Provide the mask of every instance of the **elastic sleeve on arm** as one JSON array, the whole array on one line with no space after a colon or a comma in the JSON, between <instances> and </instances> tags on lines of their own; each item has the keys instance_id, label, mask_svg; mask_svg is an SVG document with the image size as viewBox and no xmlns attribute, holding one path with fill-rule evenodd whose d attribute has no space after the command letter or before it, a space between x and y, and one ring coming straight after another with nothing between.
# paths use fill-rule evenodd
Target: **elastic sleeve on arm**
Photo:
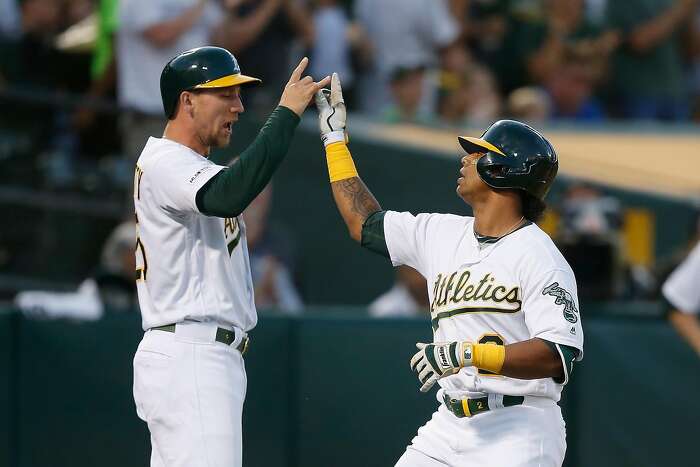
<instances>
[{"instance_id":1,"label":"elastic sleeve on arm","mask_svg":"<svg viewBox=\"0 0 700 467\"><path fill-rule=\"evenodd\" d=\"M366 248L371 251L381 255L389 259L390 257L384 235L384 217L387 211L378 211L369 215L363 224L361 236L361 246Z\"/></svg>"},{"instance_id":2,"label":"elastic sleeve on arm","mask_svg":"<svg viewBox=\"0 0 700 467\"><path fill-rule=\"evenodd\" d=\"M542 339L550 348L555 355L561 359L563 371L563 378L552 378L556 383L566 385L568 382L573 371L574 362L575 362L578 356L579 352L576 348Z\"/></svg>"},{"instance_id":3,"label":"elastic sleeve on arm","mask_svg":"<svg viewBox=\"0 0 700 467\"><path fill-rule=\"evenodd\" d=\"M285 107L279 106L273 112L251 145L245 150L234 164L214 177L198 191L196 198L197 207L204 215L220 217L231 217L238 216L262 190L270 180L274 172L285 156L297 125L301 119L293 112Z\"/></svg>"}]
</instances>

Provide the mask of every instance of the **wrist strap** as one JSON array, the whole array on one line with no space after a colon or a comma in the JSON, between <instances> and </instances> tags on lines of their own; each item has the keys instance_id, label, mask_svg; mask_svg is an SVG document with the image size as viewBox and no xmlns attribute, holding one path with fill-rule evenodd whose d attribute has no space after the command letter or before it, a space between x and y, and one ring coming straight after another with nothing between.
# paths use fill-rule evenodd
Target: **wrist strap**
<instances>
[{"instance_id":1,"label":"wrist strap","mask_svg":"<svg viewBox=\"0 0 700 467\"><path fill-rule=\"evenodd\" d=\"M488 344L472 344L472 365L480 369L489 371L493 373L500 374L505 358L505 346L492 343Z\"/></svg>"},{"instance_id":2,"label":"wrist strap","mask_svg":"<svg viewBox=\"0 0 700 467\"><path fill-rule=\"evenodd\" d=\"M336 131L332 131L328 133L322 134L322 141L326 147L334 143L341 142L346 143L346 136L344 130L338 130Z\"/></svg>"},{"instance_id":3,"label":"wrist strap","mask_svg":"<svg viewBox=\"0 0 700 467\"><path fill-rule=\"evenodd\" d=\"M356 169L349 150L344 142L335 142L326 146L326 157L328 168L330 183L350 178L357 177L358 173Z\"/></svg>"}]
</instances>

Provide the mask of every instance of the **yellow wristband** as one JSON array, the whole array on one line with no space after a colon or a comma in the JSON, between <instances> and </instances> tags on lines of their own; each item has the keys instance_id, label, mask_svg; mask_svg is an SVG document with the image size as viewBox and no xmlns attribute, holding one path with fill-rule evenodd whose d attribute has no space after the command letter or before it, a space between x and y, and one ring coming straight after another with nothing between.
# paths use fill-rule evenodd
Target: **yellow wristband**
<instances>
[{"instance_id":1,"label":"yellow wristband","mask_svg":"<svg viewBox=\"0 0 700 467\"><path fill-rule=\"evenodd\" d=\"M326 146L326 156L330 181L330 183L358 176L358 174L349 150L344 142L336 142Z\"/></svg>"},{"instance_id":2,"label":"yellow wristband","mask_svg":"<svg viewBox=\"0 0 700 467\"><path fill-rule=\"evenodd\" d=\"M480 369L489 371L498 374L500 374L505 358L505 346L492 343L488 344L472 344L472 365Z\"/></svg>"}]
</instances>

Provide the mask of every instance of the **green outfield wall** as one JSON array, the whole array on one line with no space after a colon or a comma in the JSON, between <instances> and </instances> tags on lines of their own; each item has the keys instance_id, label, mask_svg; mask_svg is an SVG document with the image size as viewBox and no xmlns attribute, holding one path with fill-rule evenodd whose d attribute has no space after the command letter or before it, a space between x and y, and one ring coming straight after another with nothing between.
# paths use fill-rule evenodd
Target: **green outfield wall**
<instances>
[{"instance_id":1,"label":"green outfield wall","mask_svg":"<svg viewBox=\"0 0 700 467\"><path fill-rule=\"evenodd\" d=\"M244 417L244 466L249 467L376 467L393 465L419 426L426 422L438 405L433 392L422 395L407 365L416 341L430 338L430 327L426 319L372 320L361 313L316 312L297 319L264 314L252 335L252 345L246 361L249 382ZM98 322L31 321L9 312L0 314L0 370L5 377L0 388L0 466L28 467L148 466L149 442L145 425L136 417L132 396L132 358L141 335L138 315L110 315ZM562 403L568 427L567 467L689 467L697 465L695 425L700 418L700 361L665 322L655 318L615 318L591 317L585 320L586 350L584 361L576 367Z\"/></svg>"}]
</instances>

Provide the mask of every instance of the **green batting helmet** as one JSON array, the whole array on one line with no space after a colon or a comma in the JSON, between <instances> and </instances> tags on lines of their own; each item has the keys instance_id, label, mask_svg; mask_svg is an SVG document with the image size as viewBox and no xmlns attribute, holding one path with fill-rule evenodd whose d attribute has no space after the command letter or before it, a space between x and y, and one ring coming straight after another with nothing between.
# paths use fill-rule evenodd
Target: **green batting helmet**
<instances>
[{"instance_id":1,"label":"green batting helmet","mask_svg":"<svg viewBox=\"0 0 700 467\"><path fill-rule=\"evenodd\" d=\"M218 47L206 46L189 50L180 54L169 61L165 66L161 74L160 83L161 94L165 113L169 120L174 117L178 101L182 92L197 89L220 88L251 83L260 83L260 79L241 74L240 68L235 57L228 50Z\"/></svg>"},{"instance_id":2,"label":"green batting helmet","mask_svg":"<svg viewBox=\"0 0 700 467\"><path fill-rule=\"evenodd\" d=\"M497 189L515 189L522 190L541 200L545 197L558 171L558 158L553 147L541 134L531 127L521 122L510 120L500 120L491 125L480 138L459 136L458 139L463 149L468 153L482 152L486 154L476 162L477 173L486 184Z\"/></svg>"}]
</instances>

